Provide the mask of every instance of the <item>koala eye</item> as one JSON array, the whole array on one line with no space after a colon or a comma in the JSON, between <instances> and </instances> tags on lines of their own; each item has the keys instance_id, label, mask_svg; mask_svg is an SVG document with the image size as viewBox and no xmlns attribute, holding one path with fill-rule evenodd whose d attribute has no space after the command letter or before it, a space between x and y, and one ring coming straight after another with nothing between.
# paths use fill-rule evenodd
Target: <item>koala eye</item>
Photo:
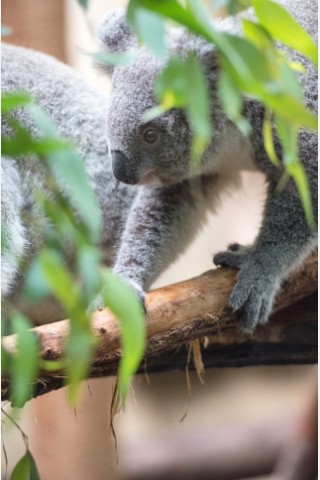
<instances>
[{"instance_id":1,"label":"koala eye","mask_svg":"<svg viewBox=\"0 0 320 480\"><path fill-rule=\"evenodd\" d=\"M149 128L143 133L143 137L146 142L150 144L152 144L156 142L158 138L158 133L155 129Z\"/></svg>"}]
</instances>

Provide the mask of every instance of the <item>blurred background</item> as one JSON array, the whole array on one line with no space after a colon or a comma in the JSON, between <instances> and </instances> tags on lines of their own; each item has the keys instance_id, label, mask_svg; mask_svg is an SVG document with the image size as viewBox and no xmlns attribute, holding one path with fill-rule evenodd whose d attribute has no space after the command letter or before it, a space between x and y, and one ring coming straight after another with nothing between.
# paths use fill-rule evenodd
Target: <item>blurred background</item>
<instances>
[{"instance_id":1,"label":"blurred background","mask_svg":"<svg viewBox=\"0 0 320 480\"><path fill-rule=\"evenodd\" d=\"M254 465L251 472L241 469L249 454L252 462L266 462L266 473L275 450L309 405L316 368L312 366L231 368L206 370L204 385L200 383L196 375L191 373L192 394L186 418L180 422L188 406L188 391L185 372L175 372L149 375L149 381L143 374L136 378L124 412L115 419L119 460L117 465L115 443L109 430L111 395L114 378L84 381L79 407L74 411L68 407L64 389L31 401L20 414L21 426L29 437L31 450L35 457L42 480L103 480L157 478L212 478L218 480L226 478L242 478L254 475ZM87 16L75 0L2 0L2 23L12 28L13 32L5 41L48 53L79 70L87 79L108 94L109 80L94 70L88 57L79 50L96 51L97 45L92 34L106 10L125 5L125 1L90 0ZM209 217L207 224L189 250L157 280L154 288L186 279L213 268L212 255L234 241L245 244L253 240L259 226L265 193L263 177L255 173L243 174L243 186L231 198L227 198L218 213ZM18 431L4 426L4 443L9 461L8 472L24 453L24 446ZM170 467L164 477L157 475L167 462ZM178 466L183 464L188 471L179 474ZM207 465L216 463L215 474ZM6 463L2 462L2 479Z\"/></svg>"}]
</instances>

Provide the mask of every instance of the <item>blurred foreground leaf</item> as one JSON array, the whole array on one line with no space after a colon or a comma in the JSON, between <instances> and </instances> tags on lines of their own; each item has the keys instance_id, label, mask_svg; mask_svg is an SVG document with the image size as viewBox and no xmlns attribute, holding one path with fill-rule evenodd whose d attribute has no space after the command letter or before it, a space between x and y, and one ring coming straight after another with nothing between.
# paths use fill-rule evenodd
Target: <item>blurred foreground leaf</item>
<instances>
[{"instance_id":1,"label":"blurred foreground leaf","mask_svg":"<svg viewBox=\"0 0 320 480\"><path fill-rule=\"evenodd\" d=\"M11 480L40 480L40 478L36 464L34 459L32 455L28 449L25 454L19 461L16 465L12 473Z\"/></svg>"},{"instance_id":2,"label":"blurred foreground leaf","mask_svg":"<svg viewBox=\"0 0 320 480\"><path fill-rule=\"evenodd\" d=\"M139 300L132 290L118 277L108 270L104 269L102 272L103 280L103 294L105 303L112 311L119 320L121 328L121 341L123 354L119 368L119 389L121 404L123 406L126 398L128 386L131 378L134 374L139 366L143 356L145 341L145 320L142 306Z\"/></svg>"},{"instance_id":3,"label":"blurred foreground leaf","mask_svg":"<svg viewBox=\"0 0 320 480\"><path fill-rule=\"evenodd\" d=\"M317 46L311 37L281 5L270 0L252 0L256 15L261 25L271 34L273 38L298 51L307 57L317 66L318 60Z\"/></svg>"},{"instance_id":4,"label":"blurred foreground leaf","mask_svg":"<svg viewBox=\"0 0 320 480\"><path fill-rule=\"evenodd\" d=\"M38 364L39 348L37 338L34 332L31 331L32 326L26 317L19 313L15 313L11 318L13 332L17 334L17 349L16 353L12 355L11 360L12 390L12 396L15 407L22 408L27 400L29 400L31 396L33 384L38 372Z\"/></svg>"}]
</instances>

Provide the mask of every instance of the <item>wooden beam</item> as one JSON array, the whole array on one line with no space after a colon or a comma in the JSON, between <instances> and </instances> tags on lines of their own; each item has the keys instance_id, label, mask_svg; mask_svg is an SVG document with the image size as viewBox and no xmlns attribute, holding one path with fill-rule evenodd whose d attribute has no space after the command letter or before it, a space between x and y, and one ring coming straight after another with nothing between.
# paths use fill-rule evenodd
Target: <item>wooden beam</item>
<instances>
[{"instance_id":1,"label":"wooden beam","mask_svg":"<svg viewBox=\"0 0 320 480\"><path fill-rule=\"evenodd\" d=\"M236 280L237 271L227 268L212 270L196 278L149 292L146 300L147 312L147 341L145 353L145 360L142 364L142 372L146 363L148 371L160 371L185 368L186 362L186 347L191 341L199 339L208 347L201 349L205 367L237 366L269 364L315 363L317 359L317 299L315 294L318 286L317 277L317 254L312 254L305 263L283 286L277 298L274 309L274 314L268 324L257 328L251 337L239 332L238 321L227 306L228 298ZM108 376L116 373L121 354L119 325L116 318L106 309L100 312L95 312L92 317L92 328L98 340L98 347L91 368L90 377ZM59 360L63 354L66 337L68 333L68 321L64 320L56 323L35 327L41 346L41 355L44 360ZM63 386L64 373L46 373L36 382L34 396L40 395ZM3 345L11 352L15 350L16 340L15 335L3 338ZM9 398L10 380L3 375L2 382L3 399Z\"/></svg>"}]
</instances>

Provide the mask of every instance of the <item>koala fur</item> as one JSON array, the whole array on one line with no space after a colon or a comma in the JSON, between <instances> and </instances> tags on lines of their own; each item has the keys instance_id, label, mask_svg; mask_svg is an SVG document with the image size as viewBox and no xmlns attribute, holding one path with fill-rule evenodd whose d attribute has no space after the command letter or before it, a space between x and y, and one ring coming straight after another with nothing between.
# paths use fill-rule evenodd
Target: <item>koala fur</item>
<instances>
[{"instance_id":1,"label":"koala fur","mask_svg":"<svg viewBox=\"0 0 320 480\"><path fill-rule=\"evenodd\" d=\"M57 126L60 135L75 142L84 160L86 169L92 186L96 193L102 214L103 228L102 246L105 263L112 266L116 246L118 245L131 203L136 195L136 188L119 183L113 176L107 143L105 114L107 106L107 98L95 89L71 68L46 55L23 48L2 44L2 91L24 91L29 93L46 112ZM42 235L45 219L36 204L33 193L36 188L45 188L36 159L29 157L24 159L2 158L1 197L2 228L5 233L1 259L2 275L2 298L4 307L13 304L29 314L35 322L57 320L63 315L54 302L32 308L21 303L21 287L23 272L22 266L41 247L43 240ZM18 117L32 131L38 133L24 109L19 109ZM8 127L3 120L3 133L7 132Z\"/></svg>"},{"instance_id":2,"label":"koala fur","mask_svg":"<svg viewBox=\"0 0 320 480\"><path fill-rule=\"evenodd\" d=\"M191 134L183 111L175 109L144 125L142 118L144 112L157 104L153 92L153 81L164 65L139 44L126 24L123 10L107 14L100 28L99 37L108 52L123 52L135 48L138 56L132 65L107 68L112 75L112 90L106 115L106 99L92 88L71 69L45 55L10 46L3 46L2 81L5 90L23 90L32 94L57 125L60 134L75 141L85 160L85 165L103 214L103 246L106 262L114 265L114 270L127 281L141 298L154 280L188 245L203 223L207 212L213 209L238 182L242 170L262 170L266 176L268 192L261 229L253 245L244 248L236 244L213 257L215 264L239 267L238 280L230 298L230 307L238 312L242 330L252 331L257 324L267 322L275 295L282 281L297 267L316 245L316 237L307 224L300 200L293 182L289 182L280 194L274 191L283 170L272 166L266 154L261 133L264 109L257 101L245 99L244 112L253 127L251 137L245 138L223 112L216 94L218 67L213 47L200 39L189 35L183 30L171 31L169 42L171 51L183 56L190 50L196 53L203 65L209 81L211 96L213 141L203 156L197 170L190 171ZM41 224L46 220L39 217L30 192L41 182L28 160L24 167L12 158L3 160L3 218L9 241L2 257L4 298L8 301L18 303L20 287L19 263L21 258L30 258L41 244ZM301 130L299 140L299 154L307 172L315 208L317 195L317 136ZM316 39L317 6L315 0L281 2ZM314 68L300 55L291 51L292 60L302 62L308 71L304 78L306 104L316 111L317 76ZM217 21L217 27L234 32L234 20ZM21 110L20 117L32 129L31 121ZM281 157L281 147L276 143L277 153ZM24 220L24 213L28 212L28 224Z\"/></svg>"},{"instance_id":3,"label":"koala fur","mask_svg":"<svg viewBox=\"0 0 320 480\"><path fill-rule=\"evenodd\" d=\"M270 315L274 299L281 283L305 258L316 245L316 234L309 228L294 184L291 179L280 193L275 190L284 170L273 165L268 158L264 146L262 132L264 108L258 101L244 98L244 114L252 126L252 132L249 138L244 137L233 123L227 119L220 105L216 87L219 70L214 47L203 40L190 35L182 29L171 32L168 43L171 52L183 57L190 51L194 52L201 62L209 82L213 139L196 170L190 170L191 144L190 129L183 111L174 109L145 124L142 117L145 111L157 104L153 91L153 83L165 62L154 58L146 48L138 45L137 39L127 26L124 11L114 11L107 14L100 28L99 36L103 46L108 52L124 52L135 48L138 53L133 65L109 67L112 78L111 96L107 118L107 131L114 174L123 183L140 186L124 230L114 270L130 283L140 296L160 273L186 246L201 224L207 210L213 207L222 192L230 188L242 170L259 170L265 173L268 190L260 232L252 245L245 247L235 244L226 251L214 256L215 265L240 268L237 281L229 301L230 307L238 313L242 329L249 332L257 325L265 323ZM315 214L317 206L317 135L302 129L299 135L299 156L307 172ZM317 1L286 0L281 2L317 42ZM303 64L306 70L302 79L306 104L311 110L317 111L317 73L312 64L300 54L284 48L292 60ZM237 33L238 25L232 18L216 22L215 28ZM280 141L275 138L278 157L282 155ZM253 11L244 13L252 19Z\"/></svg>"}]
</instances>

